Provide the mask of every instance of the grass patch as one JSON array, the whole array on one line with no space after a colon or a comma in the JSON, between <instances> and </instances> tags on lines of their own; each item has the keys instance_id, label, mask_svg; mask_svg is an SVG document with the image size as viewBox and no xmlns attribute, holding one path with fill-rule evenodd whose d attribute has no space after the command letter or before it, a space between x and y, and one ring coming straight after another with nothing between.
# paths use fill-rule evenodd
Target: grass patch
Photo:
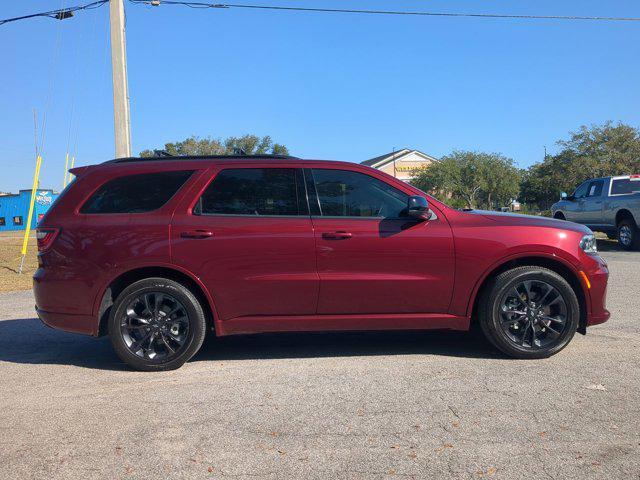
<instances>
[{"instance_id":1,"label":"grass patch","mask_svg":"<svg viewBox=\"0 0 640 480\"><path fill-rule=\"evenodd\" d=\"M18 274L20 264L22 243L24 235L24 231L0 232L0 292L14 291L32 289L32 276L37 268L37 249L35 233L30 236L27 254L22 274Z\"/></svg>"}]
</instances>

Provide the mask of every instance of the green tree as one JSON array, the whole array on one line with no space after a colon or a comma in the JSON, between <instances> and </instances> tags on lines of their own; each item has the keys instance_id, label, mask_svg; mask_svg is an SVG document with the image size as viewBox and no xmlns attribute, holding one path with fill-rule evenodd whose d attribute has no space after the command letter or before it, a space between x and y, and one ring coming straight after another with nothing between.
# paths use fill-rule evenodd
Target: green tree
<instances>
[{"instance_id":1,"label":"green tree","mask_svg":"<svg viewBox=\"0 0 640 480\"><path fill-rule=\"evenodd\" d=\"M520 180L520 171L514 164L513 160L499 154L465 151L455 151L436 162L415 172L410 183L423 190L429 192L447 203L457 207L475 208L481 206L492 209L496 203L505 204L518 193Z\"/></svg>"},{"instance_id":2,"label":"green tree","mask_svg":"<svg viewBox=\"0 0 640 480\"><path fill-rule=\"evenodd\" d=\"M192 136L182 141L166 143L163 150L173 156L214 155L230 155L242 150L247 155L275 154L282 155L288 155L289 151L285 145L273 142L270 136L259 137L254 135L245 135L240 137L229 137L223 140L210 137L203 138ZM141 157L150 157L155 156L154 150L145 150L139 153Z\"/></svg>"},{"instance_id":3,"label":"green tree","mask_svg":"<svg viewBox=\"0 0 640 480\"><path fill-rule=\"evenodd\" d=\"M542 162L532 165L523 176L519 198L524 202L537 205L541 209L548 209L559 197L562 191L570 193L581 183L587 179L605 176L635 173L640 172L640 130L625 124L607 122L601 125L583 126L576 132L571 132L568 140L561 140L556 143L562 149L555 155L547 155Z\"/></svg>"}]
</instances>

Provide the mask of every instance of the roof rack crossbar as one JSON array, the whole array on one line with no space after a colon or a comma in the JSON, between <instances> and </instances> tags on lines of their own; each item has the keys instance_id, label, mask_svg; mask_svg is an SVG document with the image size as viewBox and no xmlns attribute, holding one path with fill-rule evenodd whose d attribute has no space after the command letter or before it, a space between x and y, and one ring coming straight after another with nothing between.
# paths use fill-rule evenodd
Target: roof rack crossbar
<instances>
[{"instance_id":1,"label":"roof rack crossbar","mask_svg":"<svg viewBox=\"0 0 640 480\"><path fill-rule=\"evenodd\" d=\"M179 160L202 160L225 159L259 159L263 158L274 159L286 159L299 160L299 158L294 156L273 154L251 155L231 154L233 155L213 155L191 156L163 156L141 157L128 157L113 159L103 163L123 163L145 161L156 161Z\"/></svg>"}]
</instances>

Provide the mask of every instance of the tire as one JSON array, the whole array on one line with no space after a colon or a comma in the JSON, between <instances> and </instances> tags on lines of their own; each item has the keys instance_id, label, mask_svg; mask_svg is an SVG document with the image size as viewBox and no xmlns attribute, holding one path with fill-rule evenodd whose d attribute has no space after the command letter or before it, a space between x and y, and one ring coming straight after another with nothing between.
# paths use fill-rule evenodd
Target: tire
<instances>
[{"instance_id":1,"label":"tire","mask_svg":"<svg viewBox=\"0 0 640 480\"><path fill-rule=\"evenodd\" d=\"M163 371L177 369L190 359L200 348L206 335L206 319L201 305L192 292L183 285L172 280L161 278L149 278L135 282L120 293L112 306L108 322L108 330L111 343L118 357L133 369L143 371Z\"/></svg>"},{"instance_id":2,"label":"tire","mask_svg":"<svg viewBox=\"0 0 640 480\"><path fill-rule=\"evenodd\" d=\"M565 215L563 213L559 212L557 212L554 216L555 219L562 220L566 220Z\"/></svg>"},{"instance_id":3,"label":"tire","mask_svg":"<svg viewBox=\"0 0 640 480\"><path fill-rule=\"evenodd\" d=\"M549 357L559 352L571 341L578 327L580 316L580 305L575 292L569 283L557 273L546 268L534 266L522 266L503 272L490 280L479 301L478 318L481 328L487 340L506 355L521 359L536 359ZM547 302L552 305L543 307Z\"/></svg>"},{"instance_id":4,"label":"tire","mask_svg":"<svg viewBox=\"0 0 640 480\"><path fill-rule=\"evenodd\" d=\"M617 235L619 246L625 250L632 250L640 248L640 236L638 228L633 220L627 218L620 221L617 226Z\"/></svg>"}]
</instances>

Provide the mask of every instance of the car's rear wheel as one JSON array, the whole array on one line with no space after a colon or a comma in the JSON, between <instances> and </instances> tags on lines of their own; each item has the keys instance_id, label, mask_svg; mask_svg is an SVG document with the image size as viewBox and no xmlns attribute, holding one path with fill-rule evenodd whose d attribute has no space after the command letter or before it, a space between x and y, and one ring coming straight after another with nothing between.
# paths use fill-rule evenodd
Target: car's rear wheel
<instances>
[{"instance_id":1,"label":"car's rear wheel","mask_svg":"<svg viewBox=\"0 0 640 480\"><path fill-rule=\"evenodd\" d=\"M623 219L618 223L617 230L617 236L620 247L626 250L632 250L640 247L640 237L639 230L635 223L632 219Z\"/></svg>"},{"instance_id":2,"label":"car's rear wheel","mask_svg":"<svg viewBox=\"0 0 640 480\"><path fill-rule=\"evenodd\" d=\"M494 346L509 356L526 359L548 357L562 350L572 339L578 326L580 315L580 307L576 294L570 284L559 274L546 268L534 266L523 266L506 271L498 275L489 282L480 300L478 311L480 325L485 336Z\"/></svg>"},{"instance_id":3,"label":"car's rear wheel","mask_svg":"<svg viewBox=\"0 0 640 480\"><path fill-rule=\"evenodd\" d=\"M114 349L122 360L136 370L151 371L172 370L180 367L194 355L202 345L206 332L206 321L202 306L190 290L180 283L165 278L149 278L135 282L124 290L117 298L111 310L108 327L110 339Z\"/></svg>"},{"instance_id":4,"label":"car's rear wheel","mask_svg":"<svg viewBox=\"0 0 640 480\"><path fill-rule=\"evenodd\" d=\"M565 215L561 212L557 212L554 216L555 219L564 220L566 220Z\"/></svg>"}]
</instances>

